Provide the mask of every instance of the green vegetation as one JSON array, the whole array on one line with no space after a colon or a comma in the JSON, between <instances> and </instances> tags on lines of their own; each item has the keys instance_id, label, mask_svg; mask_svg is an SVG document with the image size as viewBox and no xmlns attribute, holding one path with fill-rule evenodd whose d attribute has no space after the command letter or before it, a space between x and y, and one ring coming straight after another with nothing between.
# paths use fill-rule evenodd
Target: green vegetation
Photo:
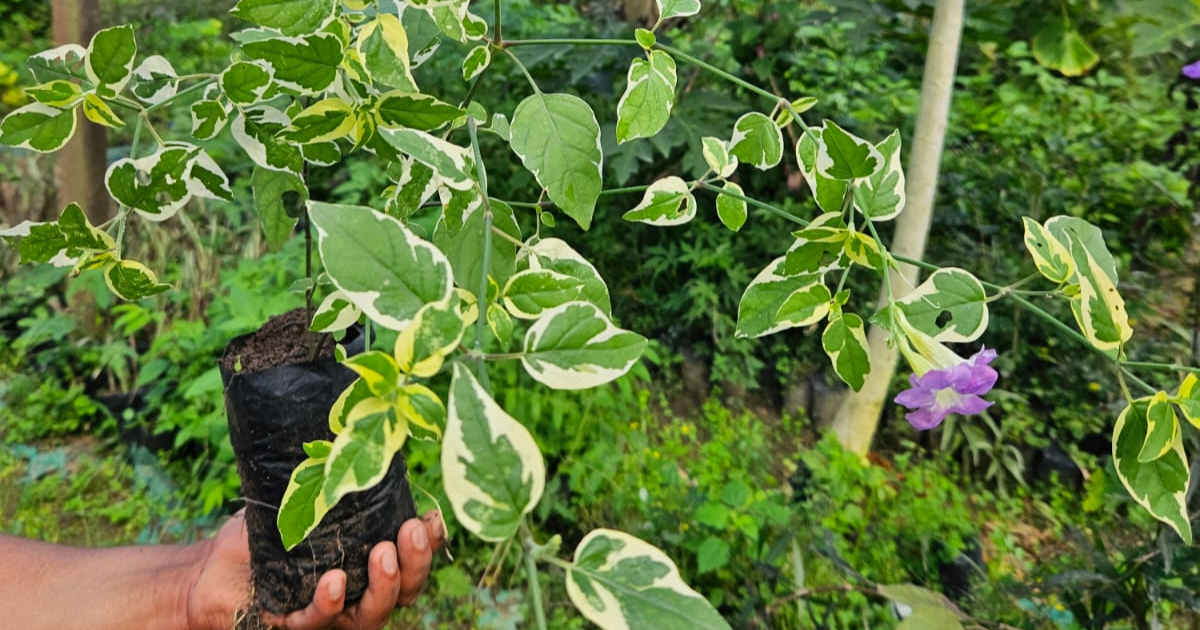
<instances>
[{"instance_id":1,"label":"green vegetation","mask_svg":"<svg viewBox=\"0 0 1200 630\"><path fill-rule=\"evenodd\" d=\"M614 321L651 339L642 361L613 383L583 393L548 389L514 361L490 367L495 402L527 428L545 458L546 490L530 517L533 538L573 551L596 527L622 530L659 547L733 628L888 628L900 625L887 585L912 584L950 596L965 619L987 628L1188 628L1200 621L1200 555L1133 502L1110 458L1112 430L1130 385L1115 366L1011 301L995 302L983 344L1000 350L994 405L978 416L952 418L934 433L915 433L892 404L867 462L822 433L828 405L844 392L816 332L800 326L757 341L735 337L743 291L789 242L780 232L801 228L751 209L737 236L714 210L716 190L693 190L699 214L687 227L660 227L622 220L642 200L642 189L601 194L587 235L571 221L579 212L518 214L520 227L575 244L608 283ZM240 506L215 359L229 340L306 301L304 238L270 250L254 215L253 166L226 133L203 146L230 178L231 201L198 199L173 222L149 227L131 221L126 257L142 261L177 289L135 302L117 302L99 275L17 265L14 247L0 252L0 510L9 533L89 545L190 539ZM1036 274L1016 226L1022 218L1078 217L1102 228L1137 335L1127 361L1194 365L1195 260L1200 146L1193 138L1197 83L1180 82L1179 68L1197 56L1184 5L1156 0L1144 20L1117 7L1068 0L1052 11L1035 2L1008 0L970 7L927 260L1004 282ZM782 94L818 97L806 119L830 119L856 137L881 140L895 127L907 143L917 102L931 1L784 3L712 0L699 19L683 19L655 33L659 42ZM709 170L699 138L728 135L753 94L681 62L672 116L651 140L617 144L635 132L614 123L635 47L514 46L529 76L548 93L570 91L600 115L606 188L635 186L669 177L693 180ZM521 545L494 546L466 535L443 488L440 445L413 440L405 449L421 508L443 507L454 536L419 609L396 613L394 628L532 628L536 607L523 583ZM221 71L234 49L226 35L246 24L190 3L106 3L106 23L135 21L139 46L172 59L179 75ZM627 38L634 27L606 1L547 4L517 0L505 3L504 33L552 38ZM46 3L0 1L0 13L17 16L1 28L0 115L27 102L23 57L46 48ZM360 153L306 174L311 199L389 209L381 191L397 178L372 157ZM807 221L818 211L789 149L782 170L738 172L744 195ZM412 72L424 91L455 103L469 90L458 64L468 48L448 40L447 49ZM480 83L492 111L512 114L527 93L526 78L514 63L497 64ZM487 164L492 198L525 199L540 186L515 158ZM562 613L570 601L557 568L539 576L551 628L590 628L584 619ZM45 164L4 147L0 199L29 199L18 174ZM192 127L190 99L150 114L154 126L185 134ZM1073 322L1070 304L1031 284L1016 290L1065 322ZM842 281L865 304L878 288L874 274L854 272ZM110 134L114 159L133 153L133 125ZM438 243L437 211L425 210L411 222ZM501 139L482 133L476 146L486 156L508 150ZM1190 424L1179 421L1182 445L1194 455L1200 445ZM1076 57L1057 56L1053 40L1074 42ZM11 225L35 209L18 207L0 217ZM444 378L429 387L445 399L451 384ZM391 348L395 334L379 330L378 347Z\"/></svg>"}]
</instances>

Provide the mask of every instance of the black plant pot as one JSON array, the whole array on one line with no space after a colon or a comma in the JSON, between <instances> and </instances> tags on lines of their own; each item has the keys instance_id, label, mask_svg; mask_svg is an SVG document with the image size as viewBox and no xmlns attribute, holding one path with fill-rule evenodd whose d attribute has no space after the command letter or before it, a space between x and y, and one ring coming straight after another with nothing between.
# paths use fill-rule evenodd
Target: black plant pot
<instances>
[{"instance_id":1,"label":"black plant pot","mask_svg":"<svg viewBox=\"0 0 1200 630\"><path fill-rule=\"evenodd\" d=\"M264 337L289 336L288 328L295 328L294 322L282 326L274 319L257 332L238 338L229 344L221 363L231 441L236 457L249 534L254 601L250 613L266 611L282 615L309 605L321 574L338 567L347 573L346 603L360 600L368 585L367 566L370 550L380 541L395 540L400 524L416 515L403 457L397 454L385 478L376 487L344 497L302 543L285 552L276 524L277 512L293 469L307 457L302 447L305 442L334 439L327 418L334 401L357 376L330 357L281 365L257 371L235 369ZM289 345L302 344L303 328L290 334ZM362 338L346 344L350 354L362 351ZM306 322L302 310L298 318L302 327ZM293 313L279 317L297 319Z\"/></svg>"}]
</instances>

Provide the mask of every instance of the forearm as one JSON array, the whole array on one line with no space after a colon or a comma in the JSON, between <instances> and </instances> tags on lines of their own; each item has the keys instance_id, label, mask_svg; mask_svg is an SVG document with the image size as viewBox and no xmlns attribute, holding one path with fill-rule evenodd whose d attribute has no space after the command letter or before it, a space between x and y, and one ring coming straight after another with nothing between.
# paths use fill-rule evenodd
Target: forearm
<instances>
[{"instance_id":1,"label":"forearm","mask_svg":"<svg viewBox=\"0 0 1200 630\"><path fill-rule=\"evenodd\" d=\"M142 628L149 630L187 630L189 585L193 584L204 554L198 546L165 545L100 549L88 549L49 544L0 535L0 560L7 576L0 583L0 625L31 630L57 630L64 627L86 630Z\"/></svg>"}]
</instances>

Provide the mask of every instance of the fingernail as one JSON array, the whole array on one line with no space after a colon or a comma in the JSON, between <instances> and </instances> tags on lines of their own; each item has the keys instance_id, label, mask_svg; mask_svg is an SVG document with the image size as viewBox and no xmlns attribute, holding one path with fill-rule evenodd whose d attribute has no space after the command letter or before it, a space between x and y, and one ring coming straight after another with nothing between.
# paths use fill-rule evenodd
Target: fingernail
<instances>
[{"instance_id":1,"label":"fingernail","mask_svg":"<svg viewBox=\"0 0 1200 630\"><path fill-rule=\"evenodd\" d=\"M416 527L411 535L411 540L415 549L419 551L424 551L428 549L429 543L426 529L424 525Z\"/></svg>"},{"instance_id":2,"label":"fingernail","mask_svg":"<svg viewBox=\"0 0 1200 630\"><path fill-rule=\"evenodd\" d=\"M383 570L389 577L397 575L398 567L396 555L385 551L382 563Z\"/></svg>"},{"instance_id":3,"label":"fingernail","mask_svg":"<svg viewBox=\"0 0 1200 630\"><path fill-rule=\"evenodd\" d=\"M335 578L330 581L328 588L328 594L331 599L336 601L342 598L344 591L344 585L341 579Z\"/></svg>"}]
</instances>

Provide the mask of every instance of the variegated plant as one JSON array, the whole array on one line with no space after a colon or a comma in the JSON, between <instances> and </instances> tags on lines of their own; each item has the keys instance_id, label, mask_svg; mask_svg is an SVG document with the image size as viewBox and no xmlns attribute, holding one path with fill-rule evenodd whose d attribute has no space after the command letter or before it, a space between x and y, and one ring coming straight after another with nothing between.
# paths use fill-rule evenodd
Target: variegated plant
<instances>
[{"instance_id":1,"label":"variegated plant","mask_svg":"<svg viewBox=\"0 0 1200 630\"><path fill-rule=\"evenodd\" d=\"M502 1L491 24L470 12L468 0L240 0L232 12L255 25L234 35L240 46L235 59L219 73L179 76L162 57L139 58L131 26L103 29L87 47L68 45L32 57L28 67L41 84L27 91L34 101L0 121L0 144L43 152L60 149L74 133L78 108L92 124L135 127L131 154L111 164L105 182L121 210L106 226L91 226L80 207L70 204L56 222L17 225L0 233L17 244L23 261L102 270L110 288L123 299L137 300L167 290L149 267L122 256L124 226L132 213L154 222L168 220L194 197L233 199L224 170L197 144L227 131L253 164L254 207L271 246L289 239L299 218L288 213L284 194L301 196L331 290L313 312L312 330L334 333L362 320L397 333L394 346L339 359L360 376L338 399L329 417L335 440L309 443L279 509L278 525L287 547L296 545L344 495L378 484L408 437L441 440L445 489L459 524L486 541L523 540L529 570L539 561L565 568L567 593L587 618L606 629L728 628L710 604L684 583L671 559L644 541L618 531L598 530L583 538L571 562L556 557L557 543L537 544L524 522L545 488L545 463L530 432L491 398L486 362L517 359L532 378L551 389L580 389L604 385L628 371L644 352L646 339L613 324L611 294L596 268L566 242L520 228L554 220L542 199L587 229L604 186L600 125L590 104L574 95L543 92L512 52L519 46L597 42L502 39ZM736 233L747 221L751 206L797 224L790 246L746 287L738 312L737 335L754 338L795 327L823 327L822 344L838 377L857 390L870 370L865 322L886 328L916 372L912 400L927 400L926 414L976 408L991 382L931 384L959 373L988 375L989 350L964 361L944 344L976 341L988 325L988 301L1004 293L1045 315L1010 289L981 281L964 269L935 270L914 292L867 317L853 313L845 279L856 269L884 277L896 262L875 228L903 212L906 194L899 133L872 144L829 121L810 126L801 117L815 98L782 99L656 40L663 22L698 14L699 0L658 0L659 18L652 29L635 29L627 41L603 43L638 49L615 115L618 143L655 136L673 115L679 61L723 77L774 104L769 112L748 111L724 136L698 138L707 172L690 181L673 174L650 184L625 219L663 226L686 224L704 211L694 192L713 192L717 219ZM1080 219L1057 217L1042 224L1026 219L1024 239L1039 271L1070 304L1082 334L1062 328L1118 362L1132 333L1117 287L1116 266L1098 230ZM1192 423L1200 423L1200 389L1191 375L1173 397L1163 392L1133 401L1117 421L1113 447L1119 475L1139 504L1191 540L1183 499L1189 478L1175 407ZM444 38L472 46L461 63L463 80L477 83L500 58L518 66L529 80L529 94L508 117L471 101L450 104L420 90L412 70L433 55ZM305 169L332 165L354 152L369 152L393 178L383 195L386 212L309 200ZM746 196L735 179L740 169L771 170L793 154L819 210L811 222ZM539 184L526 201L491 199L477 133L491 133L506 144ZM164 140L150 123L150 112L192 96L190 138ZM441 210L433 235L424 239L406 225L415 212L430 205ZM449 398L444 401L425 383L449 372ZM799 140L788 147L783 130L795 126ZM146 133L155 145L142 156Z\"/></svg>"}]
</instances>

